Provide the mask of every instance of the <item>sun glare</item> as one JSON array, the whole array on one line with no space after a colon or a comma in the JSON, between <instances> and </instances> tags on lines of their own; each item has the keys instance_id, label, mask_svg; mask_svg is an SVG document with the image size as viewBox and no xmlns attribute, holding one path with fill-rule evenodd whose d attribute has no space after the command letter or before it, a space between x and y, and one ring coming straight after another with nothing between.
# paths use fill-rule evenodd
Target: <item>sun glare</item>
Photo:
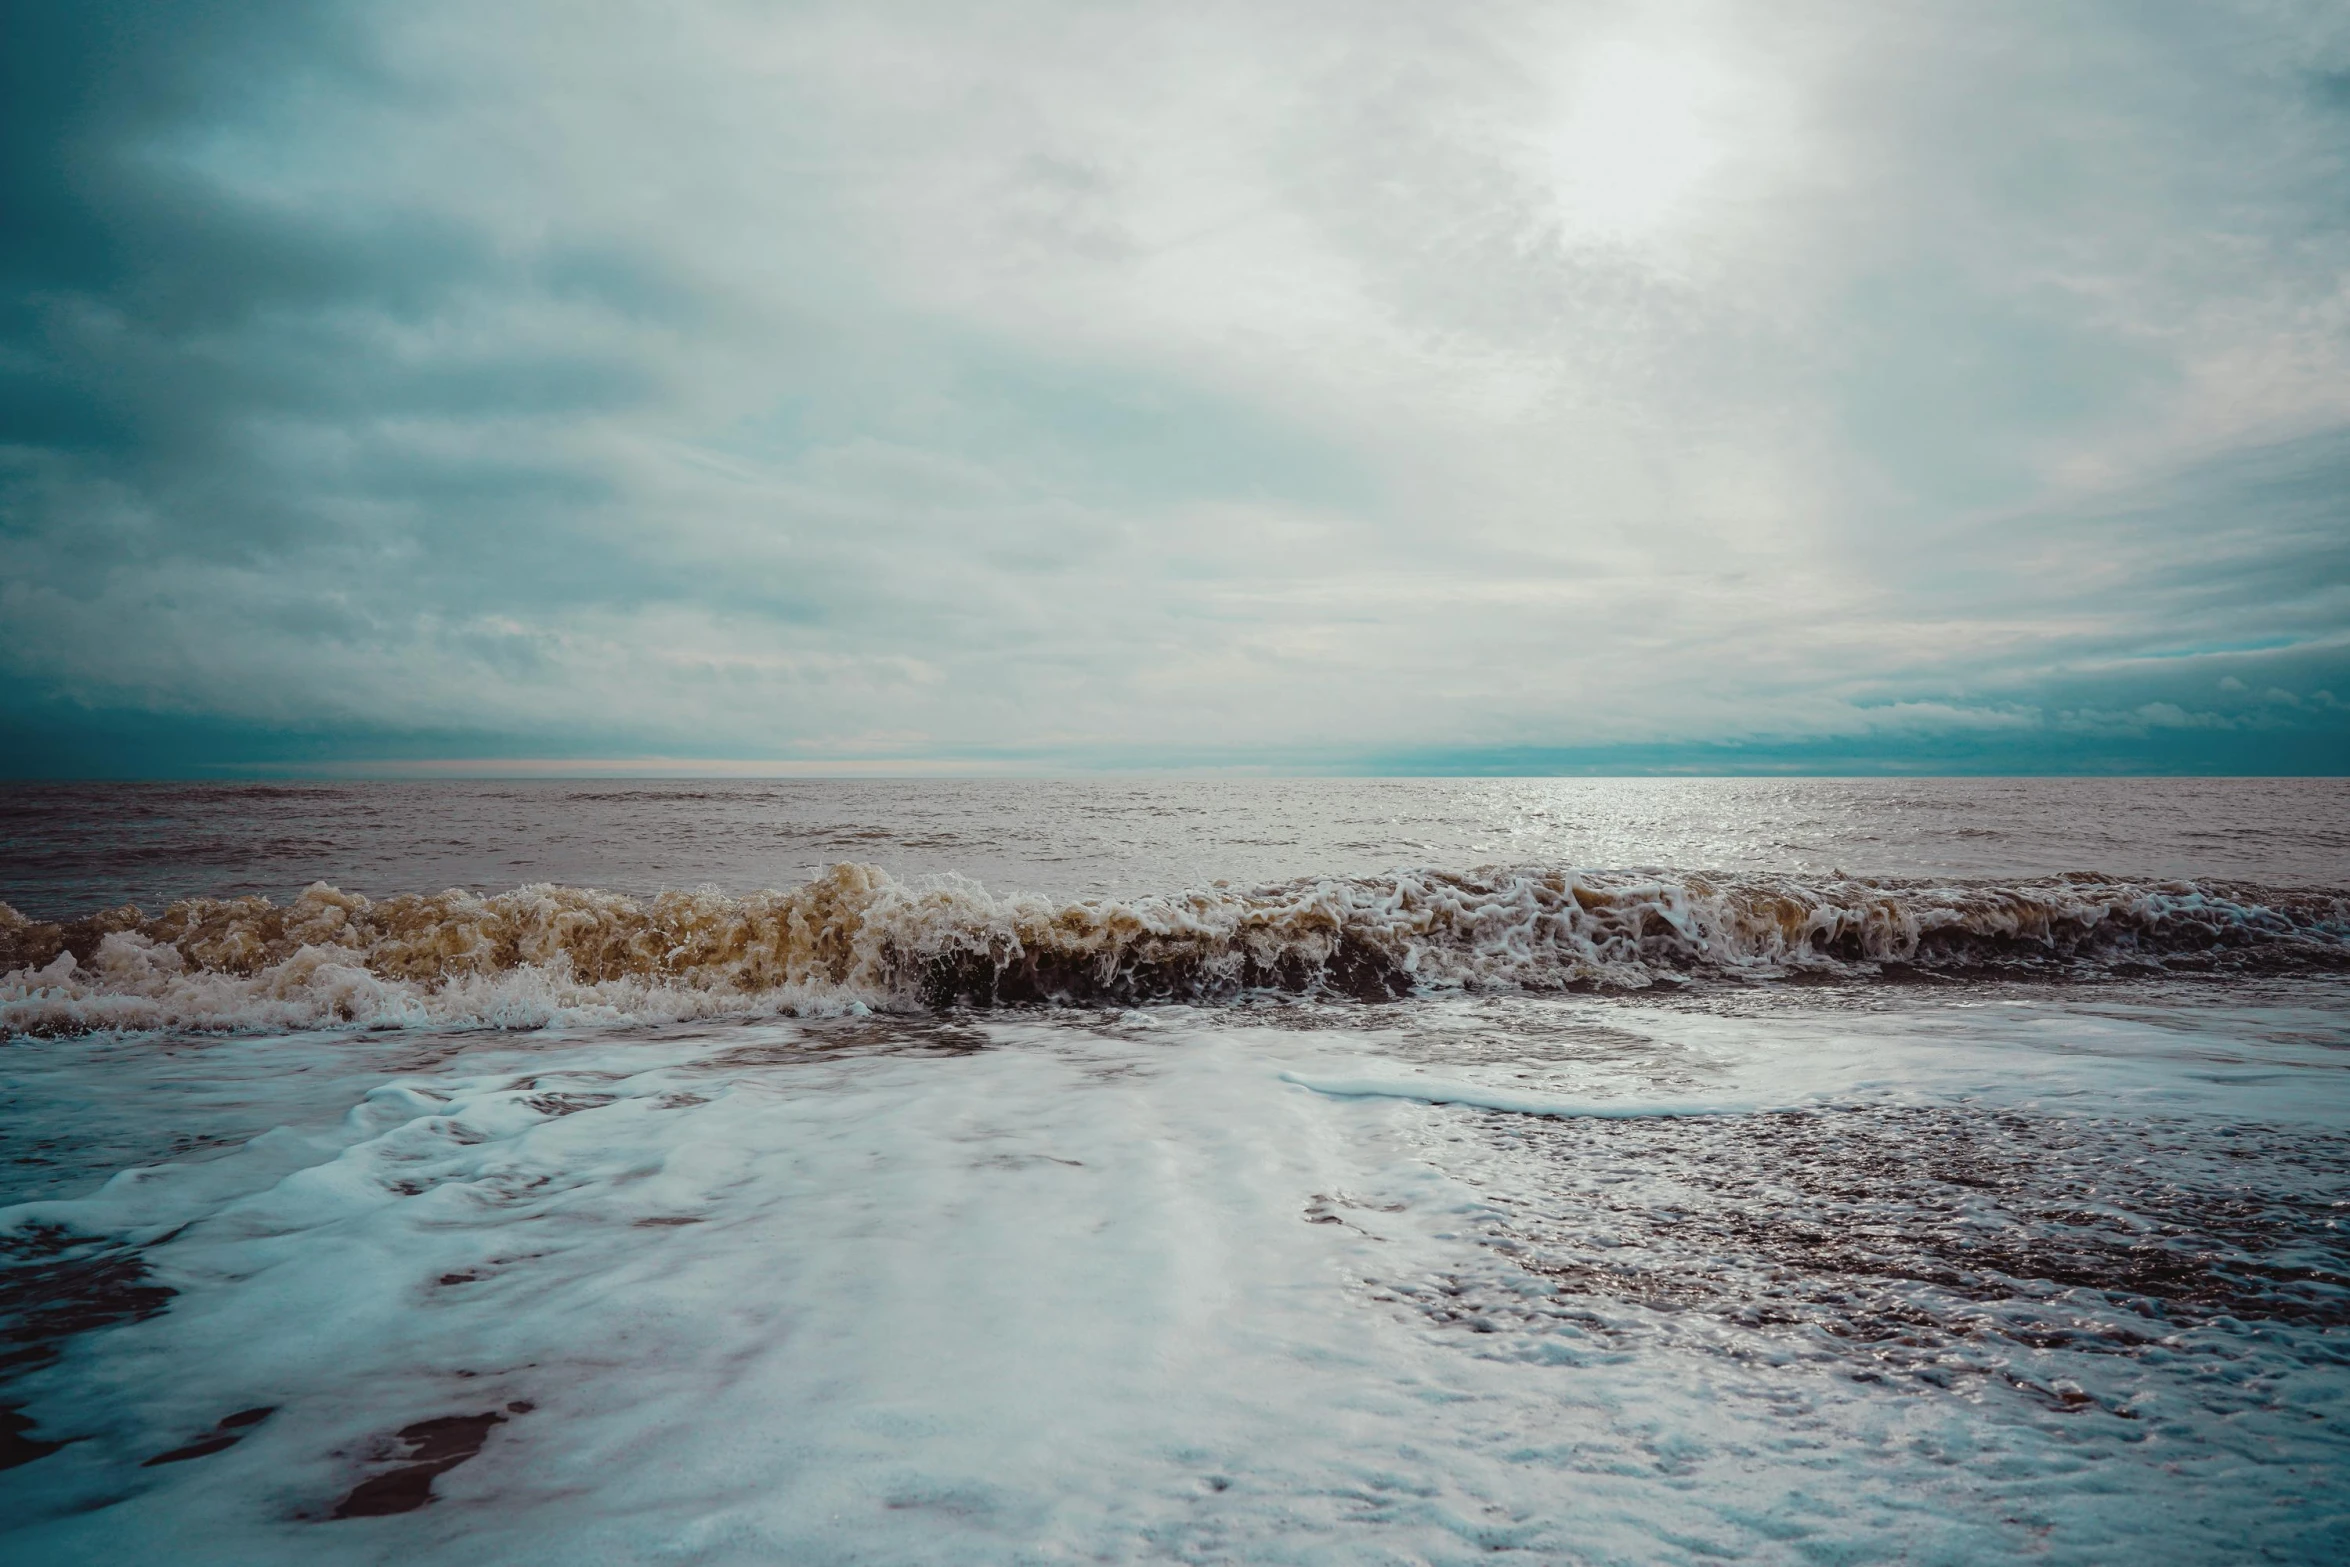
<instances>
[{"instance_id":1,"label":"sun glare","mask_svg":"<svg viewBox=\"0 0 2350 1567\"><path fill-rule=\"evenodd\" d=\"M1609 43L1588 53L1563 88L1565 116L1549 137L1545 149L1563 222L1569 233L1608 238L1636 238L1662 227L1719 159L1722 150L1709 122L1722 88L1718 73L1703 61L1628 43Z\"/></svg>"}]
</instances>

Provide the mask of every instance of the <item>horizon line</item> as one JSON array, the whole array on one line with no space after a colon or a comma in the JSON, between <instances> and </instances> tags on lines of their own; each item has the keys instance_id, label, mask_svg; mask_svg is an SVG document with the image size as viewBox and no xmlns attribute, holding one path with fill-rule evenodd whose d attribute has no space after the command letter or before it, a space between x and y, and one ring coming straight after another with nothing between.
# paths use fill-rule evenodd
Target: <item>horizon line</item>
<instances>
[{"instance_id":1,"label":"horizon line","mask_svg":"<svg viewBox=\"0 0 2350 1567\"><path fill-rule=\"evenodd\" d=\"M2265 779L2350 777L2350 770L2275 769L2232 771L2170 770L2124 767L1953 767L1944 759L1907 766L1882 759L1823 766L1749 760L1742 767L1714 764L1446 766L1415 758L1416 765L1219 762L1118 765L975 758L733 758L638 756L573 758L455 757L209 763L133 774L0 774L0 785L151 782L396 781L792 780L926 779L945 780L1129 778L1208 779L1755 779L1905 778Z\"/></svg>"}]
</instances>

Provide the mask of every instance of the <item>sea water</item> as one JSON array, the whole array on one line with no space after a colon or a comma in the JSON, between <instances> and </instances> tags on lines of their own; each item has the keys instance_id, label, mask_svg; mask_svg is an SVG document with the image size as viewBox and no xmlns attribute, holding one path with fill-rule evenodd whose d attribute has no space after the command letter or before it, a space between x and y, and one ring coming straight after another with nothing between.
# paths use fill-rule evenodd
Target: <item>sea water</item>
<instances>
[{"instance_id":1,"label":"sea water","mask_svg":"<svg viewBox=\"0 0 2350 1567\"><path fill-rule=\"evenodd\" d=\"M0 1555L27 1562L1666 1561L2341 1560L2350 1547L2350 789L2335 781L1521 781L477 784L27 789L1 794L0 985Z\"/></svg>"}]
</instances>

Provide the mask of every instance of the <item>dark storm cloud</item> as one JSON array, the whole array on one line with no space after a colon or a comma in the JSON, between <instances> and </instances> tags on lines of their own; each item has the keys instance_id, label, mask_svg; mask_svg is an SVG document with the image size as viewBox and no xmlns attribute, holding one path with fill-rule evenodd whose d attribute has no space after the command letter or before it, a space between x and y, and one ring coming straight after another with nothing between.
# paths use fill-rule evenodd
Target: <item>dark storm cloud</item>
<instances>
[{"instance_id":1,"label":"dark storm cloud","mask_svg":"<svg viewBox=\"0 0 2350 1567\"><path fill-rule=\"evenodd\" d=\"M0 442L10 448L12 532L69 537L92 524L85 483L128 486L159 515L147 544L198 553L313 550L348 529L324 502L350 496L413 507L417 527L465 529L489 511L513 518L518 502L565 509L599 499L602 487L581 471L482 454L437 461L366 440L361 426L410 417L562 417L628 405L651 390L644 366L626 359L557 350L395 357L380 351L383 331L427 327L464 295L541 291L650 315L676 309L675 293L618 256L559 251L543 257L500 257L478 231L443 214L352 195L341 211L268 203L210 180L172 156L176 137L294 90L327 97L396 91L375 67L348 6L111 3L26 6L13 13L5 92L5 314L0 316ZM304 490L254 446L254 426L344 427L350 446Z\"/></svg>"}]
</instances>

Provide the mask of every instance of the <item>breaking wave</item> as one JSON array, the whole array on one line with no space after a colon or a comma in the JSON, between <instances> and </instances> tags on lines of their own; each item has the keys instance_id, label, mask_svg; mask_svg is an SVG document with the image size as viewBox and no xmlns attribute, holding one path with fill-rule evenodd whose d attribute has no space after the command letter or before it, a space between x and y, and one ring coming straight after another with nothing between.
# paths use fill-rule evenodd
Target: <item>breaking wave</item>
<instances>
[{"instance_id":1,"label":"breaking wave","mask_svg":"<svg viewBox=\"0 0 2350 1567\"><path fill-rule=\"evenodd\" d=\"M2095 973L2350 966L2350 896L2208 883L2139 883L2083 876L2009 883L1694 874L1664 877L1533 867L1327 880L1116 901L997 896L959 877L902 883L876 867L844 863L799 888L735 896L704 888L639 899L590 889L538 884L487 897L460 890L373 900L318 883L282 907L261 898L185 900L150 918L131 905L61 924L34 922L0 905L0 1035L109 1029L487 1026L971 1006L1225 1001L1270 991L1383 1001L1443 990L1549 990L1807 974L1855 979L1905 971Z\"/></svg>"}]
</instances>

